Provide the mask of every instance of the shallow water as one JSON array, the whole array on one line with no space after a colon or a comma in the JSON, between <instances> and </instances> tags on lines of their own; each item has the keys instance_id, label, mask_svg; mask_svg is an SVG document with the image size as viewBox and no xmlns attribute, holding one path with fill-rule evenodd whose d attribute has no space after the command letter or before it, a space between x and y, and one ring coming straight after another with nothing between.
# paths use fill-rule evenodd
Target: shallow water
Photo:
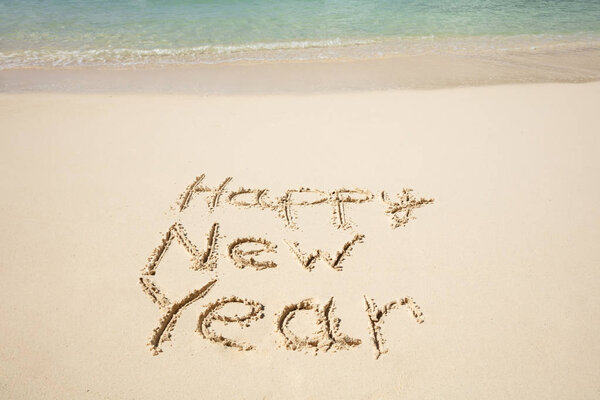
<instances>
[{"instance_id":1,"label":"shallow water","mask_svg":"<svg viewBox=\"0 0 600 400\"><path fill-rule=\"evenodd\" d=\"M391 54L456 51L476 51L575 44L579 46L598 46L600 42L600 0L285 0L52 0L0 0L0 69L28 66L118 65L141 64L204 63L239 60L288 59L314 59L349 56L356 57Z\"/></svg>"}]
</instances>

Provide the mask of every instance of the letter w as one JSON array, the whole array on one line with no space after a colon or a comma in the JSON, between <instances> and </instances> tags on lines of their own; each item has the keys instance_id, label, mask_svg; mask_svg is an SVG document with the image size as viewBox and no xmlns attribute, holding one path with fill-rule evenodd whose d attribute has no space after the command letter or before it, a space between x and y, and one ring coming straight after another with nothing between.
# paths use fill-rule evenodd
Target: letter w
<instances>
[{"instance_id":1,"label":"letter w","mask_svg":"<svg viewBox=\"0 0 600 400\"><path fill-rule=\"evenodd\" d=\"M342 263L345 258L350 252L355 244L363 241L365 235L356 234L352 239L344 244L341 250L337 252L335 256L331 256L331 254L323 250L319 249L313 251L307 254L300 250L298 242L291 242L287 240L284 240L289 247L291 252L295 255L298 260L303 267L310 271L314 268L316 262L320 259L327 263L331 267L336 270L341 271L342 269Z\"/></svg>"}]
</instances>

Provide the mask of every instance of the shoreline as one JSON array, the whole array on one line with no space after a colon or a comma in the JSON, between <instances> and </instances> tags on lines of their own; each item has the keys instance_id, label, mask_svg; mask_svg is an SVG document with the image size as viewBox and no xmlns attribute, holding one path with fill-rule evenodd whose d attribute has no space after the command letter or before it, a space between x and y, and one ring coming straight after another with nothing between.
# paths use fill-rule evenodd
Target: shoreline
<instances>
[{"instance_id":1,"label":"shoreline","mask_svg":"<svg viewBox=\"0 0 600 400\"><path fill-rule=\"evenodd\" d=\"M53 69L67 68L123 69L167 66L262 63L361 60L420 55L501 57L507 54L546 54L600 50L600 37L597 33L582 33L575 34L546 34L430 36L383 37L303 39L263 42L209 44L187 47L169 47L143 48L120 47L73 49L66 48L28 49L15 49L5 48L0 50L0 70L39 68Z\"/></svg>"},{"instance_id":2,"label":"shoreline","mask_svg":"<svg viewBox=\"0 0 600 400\"><path fill-rule=\"evenodd\" d=\"M600 49L593 48L576 51L537 52L533 51L510 51L488 55L435 54L392 56L364 59L289 60L254 62L242 61L229 63L132 67L120 68L71 67L67 68L25 68L0 70L0 93L40 92L81 93L186 93L207 95L336 92L402 89L428 89L525 83L580 83L600 80Z\"/></svg>"}]
</instances>

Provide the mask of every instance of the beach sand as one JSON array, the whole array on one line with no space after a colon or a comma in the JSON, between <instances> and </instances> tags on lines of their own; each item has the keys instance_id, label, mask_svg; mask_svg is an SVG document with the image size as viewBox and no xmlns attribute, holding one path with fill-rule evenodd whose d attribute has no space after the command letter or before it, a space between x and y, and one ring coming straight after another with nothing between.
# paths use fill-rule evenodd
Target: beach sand
<instances>
[{"instance_id":1,"label":"beach sand","mask_svg":"<svg viewBox=\"0 0 600 400\"><path fill-rule=\"evenodd\" d=\"M322 93L364 91L377 91L395 89L431 89L525 83L582 83L600 80L600 49L595 45L588 48L560 48L544 49L528 48L517 50L440 53L431 52L417 55L393 55L365 58L350 57L321 60L291 61L243 61L227 63L171 65L144 65L115 67L21 68L0 70L0 92L59 93L167 93L213 95Z\"/></svg>"},{"instance_id":2,"label":"beach sand","mask_svg":"<svg viewBox=\"0 0 600 400\"><path fill-rule=\"evenodd\" d=\"M600 317L600 189L598 183L600 168L600 84L531 84L440 89L204 96L124 93L0 93L1 239L2 243L0 397L10 399L234 399L596 399L600 394L600 347L597 342ZM201 190L226 183L220 197ZM401 202L403 189L412 189L413 202ZM240 187L257 191L231 197ZM305 257L321 248L315 263ZM305 187L322 192L290 192L285 192ZM294 202L321 202L306 207Z\"/></svg>"}]
</instances>

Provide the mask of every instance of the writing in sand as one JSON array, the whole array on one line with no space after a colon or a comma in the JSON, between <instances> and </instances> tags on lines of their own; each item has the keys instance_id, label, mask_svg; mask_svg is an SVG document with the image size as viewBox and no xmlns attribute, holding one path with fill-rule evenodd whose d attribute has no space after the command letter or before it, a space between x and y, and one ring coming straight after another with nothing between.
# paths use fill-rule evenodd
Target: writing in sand
<instances>
[{"instance_id":1,"label":"writing in sand","mask_svg":"<svg viewBox=\"0 0 600 400\"><path fill-rule=\"evenodd\" d=\"M382 205L382 211L389 217L391 229L401 228L414 219L415 210L433 203L433 199L416 197L411 189L404 189L394 197L381 190L377 195L366 189L349 189L343 188L331 191L301 187L287 190L275 197L265 188L241 188L228 190L233 178L229 177L213 185L205 185L205 174L195 178L179 197L176 209L180 214L194 203L204 201L210 214L219 207L255 208L271 212L282 221L285 227L294 230L298 229L297 218L298 212L304 208L320 206L331 208L331 222L334 229L350 229L353 225L347 214L347 204L362 204L379 200ZM174 222L169 228L159 244L151 254L139 280L143 290L163 313L148 342L153 355L158 355L162 350L162 344L169 340L180 316L191 304L202 299L218 285L218 279L213 279L176 300L169 299L153 280L163 257L175 239L191 257L190 268L195 271L212 271L216 269L219 257L218 248L220 244L219 223L214 221L206 236L206 241L201 249L190 240L184 226L179 222ZM340 320L335 314L335 297L320 303L311 298L293 302L287 305L277 313L274 322L282 347L289 350L312 350L316 353L350 349L360 345L362 340L347 335L340 331ZM224 324L235 324L246 327L264 318L265 307L260 301L229 295L205 305L198 318L196 330L201 337L222 346L244 351L254 350L256 345L225 337L219 333L216 322ZM238 237L226 243L226 254L236 268L254 270L258 272L279 267L269 256L277 252L277 246L265 237ZM372 298L363 294L360 300L364 302L368 330L376 358L387 352L381 328L386 316L393 310L404 307L420 325L424 320L423 313L411 297L398 297L379 307ZM356 234L334 253L323 249L308 251L297 241L284 240L291 254L301 268L310 272L320 260L337 272L343 272L343 261L351 256L353 247L364 242L365 235ZM290 323L299 313L313 313L315 320L314 334L310 336L297 335ZM242 315L225 313L224 308L234 303L247 311Z\"/></svg>"}]
</instances>

